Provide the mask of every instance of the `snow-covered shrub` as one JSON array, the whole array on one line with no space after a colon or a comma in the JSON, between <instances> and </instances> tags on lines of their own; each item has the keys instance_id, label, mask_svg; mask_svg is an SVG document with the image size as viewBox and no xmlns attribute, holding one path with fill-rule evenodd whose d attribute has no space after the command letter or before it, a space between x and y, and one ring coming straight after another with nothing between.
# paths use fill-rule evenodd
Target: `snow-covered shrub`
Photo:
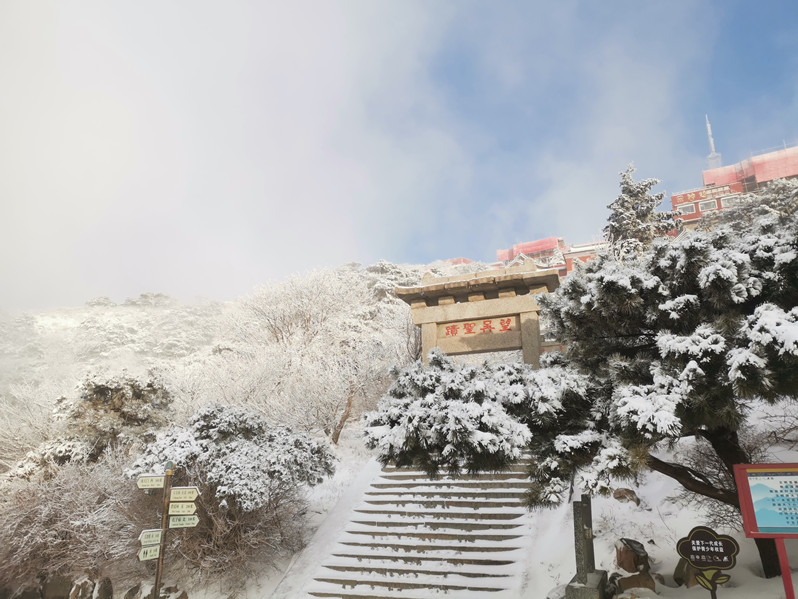
<instances>
[{"instance_id":1,"label":"snow-covered shrub","mask_svg":"<svg viewBox=\"0 0 798 599\"><path fill-rule=\"evenodd\" d=\"M13 468L27 454L52 437L56 424L52 413L56 398L65 390L55 381L48 381L42 384L30 382L10 384L7 393L0 392L0 430L5 431L0 437L0 472L4 472Z\"/></svg>"},{"instance_id":2,"label":"snow-covered shrub","mask_svg":"<svg viewBox=\"0 0 798 599\"><path fill-rule=\"evenodd\" d=\"M685 439L674 445L673 451L679 462L704 477L710 483L720 489L734 487L735 483L733 477L717 454L706 440L699 438ZM730 532L742 530L742 517L739 509L735 506L717 501L681 487L670 499L678 505L691 509L700 514L703 522L713 529ZM751 463L769 463L775 461L770 451L773 446L766 430L758 430L753 427L746 427L739 432L741 448L750 456Z\"/></svg>"},{"instance_id":3,"label":"snow-covered shrub","mask_svg":"<svg viewBox=\"0 0 798 599\"><path fill-rule=\"evenodd\" d=\"M283 548L296 549L301 540L302 491L304 487L317 484L334 471L334 457L325 445L285 427L270 425L255 413L247 409L211 405L195 413L187 427L173 427L161 433L126 473L130 477L151 472L162 472L166 460L176 463L174 485L197 485L201 491L198 514L201 520L198 528L182 533L181 552L191 566L206 576L223 575L231 579L248 574L254 559L268 560Z\"/></svg>"},{"instance_id":4,"label":"snow-covered shrub","mask_svg":"<svg viewBox=\"0 0 798 599\"><path fill-rule=\"evenodd\" d=\"M123 441L165 424L172 397L162 381L154 377L144 379L124 374L113 377L90 376L79 386L76 396L59 398L56 408L56 416L69 424L69 430L74 437L85 439L100 447L117 441Z\"/></svg>"},{"instance_id":5,"label":"snow-covered shrub","mask_svg":"<svg viewBox=\"0 0 798 599\"><path fill-rule=\"evenodd\" d=\"M31 583L40 575L60 575L77 578L87 574L97 577L109 576L116 587L136 583L149 575L146 565L134 558L139 545L137 538L141 530L158 527L158 509L162 498L143 494L133 482L125 479L121 474L129 459L120 448L106 453L96 463L70 461L59 468L49 480L30 482L14 479L5 481L0 506L0 580L4 586L18 586Z\"/></svg>"},{"instance_id":6,"label":"snow-covered shrub","mask_svg":"<svg viewBox=\"0 0 798 599\"><path fill-rule=\"evenodd\" d=\"M586 382L573 373L556 368L546 371L534 371L524 364L509 364L470 366L455 362L436 349L430 353L429 365L415 364L394 373L395 381L387 395L382 398L376 411L364 415L366 443L370 448L376 448L383 463L394 462L398 465L415 465L435 474L439 469L460 470L500 469L521 456L522 452L534 443L534 428L551 426L576 395L573 388L585 387Z\"/></svg>"},{"instance_id":7,"label":"snow-covered shrub","mask_svg":"<svg viewBox=\"0 0 798 599\"><path fill-rule=\"evenodd\" d=\"M144 380L124 374L116 377L89 376L78 388L76 394L59 398L54 409L55 419L62 426L52 432L53 438L45 441L31 451L11 468L9 474L26 479L52 476L59 467L71 461L85 463L96 461L110 446L129 446L138 440L146 440L153 431L167 422L167 413L172 399L162 382L154 377Z\"/></svg>"},{"instance_id":8,"label":"snow-covered shrub","mask_svg":"<svg viewBox=\"0 0 798 599\"><path fill-rule=\"evenodd\" d=\"M429 366L418 363L395 373L396 380L375 411L364 415L366 445L378 451L381 462L421 467L433 474L440 469L473 471L503 468L527 451L531 451L535 481L528 501L535 506L556 505L562 501L572 479L580 469L583 487L597 493L607 494L611 489L610 479L630 476L628 453L610 436L591 430L592 412L587 398L593 390L589 379L554 356L543 361L546 367L534 371L529 365L518 363L473 366L455 362L436 349L430 353Z\"/></svg>"}]
</instances>

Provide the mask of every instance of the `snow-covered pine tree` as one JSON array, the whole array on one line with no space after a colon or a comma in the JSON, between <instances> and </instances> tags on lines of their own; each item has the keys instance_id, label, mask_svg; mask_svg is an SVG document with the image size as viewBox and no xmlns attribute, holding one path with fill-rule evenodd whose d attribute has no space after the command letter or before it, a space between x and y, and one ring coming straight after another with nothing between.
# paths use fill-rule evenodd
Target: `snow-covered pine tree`
<instances>
[{"instance_id":1,"label":"snow-covered pine tree","mask_svg":"<svg viewBox=\"0 0 798 599\"><path fill-rule=\"evenodd\" d=\"M636 254L648 247L655 238L660 237L679 227L679 223L674 218L674 212L655 212L665 196L662 192L652 195L648 192L661 181L651 178L637 182L633 180L634 167L631 163L625 171L620 173L621 179L621 194L607 207L611 212L603 232L606 240L610 242L613 253L619 259Z\"/></svg>"},{"instance_id":2,"label":"snow-covered pine tree","mask_svg":"<svg viewBox=\"0 0 798 599\"><path fill-rule=\"evenodd\" d=\"M721 225L726 225L737 231L745 231L757 219L763 216L772 215L778 218L787 218L798 211L798 179L778 179L772 181L758 193L748 193L739 197L736 204L729 208L704 214L698 224L700 230L708 231Z\"/></svg>"},{"instance_id":3,"label":"snow-covered pine tree","mask_svg":"<svg viewBox=\"0 0 798 599\"><path fill-rule=\"evenodd\" d=\"M607 257L597 259L541 302L555 335L568 346L568 362L593 380L590 416L583 419L583 430L593 435L598 431L617 439L633 469L647 467L673 478L690 491L738 508L739 502L733 478L733 465L752 461L739 436L755 399L771 401L798 395L798 218L759 217L745 233L722 227L707 233L696 233L671 243L658 239L636 260L621 263ZM668 462L659 452L663 445L684 438L693 438L710 446L726 474L720 479L682 463ZM780 571L772 542L757 541L766 575L775 575ZM552 458L572 469L567 453Z\"/></svg>"}]
</instances>

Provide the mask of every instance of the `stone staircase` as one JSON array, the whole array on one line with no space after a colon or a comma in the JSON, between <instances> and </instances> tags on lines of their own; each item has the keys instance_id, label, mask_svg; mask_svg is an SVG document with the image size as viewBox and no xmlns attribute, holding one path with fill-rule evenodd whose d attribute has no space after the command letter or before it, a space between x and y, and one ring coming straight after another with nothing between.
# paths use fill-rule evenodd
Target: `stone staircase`
<instances>
[{"instance_id":1,"label":"stone staircase","mask_svg":"<svg viewBox=\"0 0 798 599\"><path fill-rule=\"evenodd\" d=\"M308 590L309 596L345 599L383 598L422 599L441 596L450 599L516 597L523 582L523 566L530 542L531 516L521 501L530 484L526 472L527 464L523 461L500 473L440 477L432 481L423 471L385 467L372 483L330 555L322 564Z\"/></svg>"}]
</instances>

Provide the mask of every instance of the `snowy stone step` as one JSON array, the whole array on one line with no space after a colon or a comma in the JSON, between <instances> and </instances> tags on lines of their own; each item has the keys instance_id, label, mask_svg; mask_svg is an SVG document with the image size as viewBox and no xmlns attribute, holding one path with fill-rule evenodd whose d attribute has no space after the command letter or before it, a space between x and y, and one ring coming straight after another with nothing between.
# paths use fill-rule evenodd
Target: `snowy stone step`
<instances>
[{"instance_id":1,"label":"snowy stone step","mask_svg":"<svg viewBox=\"0 0 798 599\"><path fill-rule=\"evenodd\" d=\"M439 489L443 490L456 489L517 489L528 490L531 485L531 481L494 481L490 480L480 481L461 481L453 480L441 481L419 480L417 481L407 481L403 483L395 482L376 482L371 485L373 489L395 489L399 488L406 489Z\"/></svg>"},{"instance_id":2,"label":"snowy stone step","mask_svg":"<svg viewBox=\"0 0 798 599\"><path fill-rule=\"evenodd\" d=\"M420 553L429 552L437 555L441 552L457 553L464 552L497 553L515 551L521 549L520 544L516 545L511 545L506 543L489 545L483 542L479 545L469 544L444 544L440 543L432 544L417 544L392 542L379 542L357 541L341 541L340 544L348 547L359 548L366 550L380 549L381 550L387 549L398 552L415 553Z\"/></svg>"},{"instance_id":3,"label":"snowy stone step","mask_svg":"<svg viewBox=\"0 0 798 599\"><path fill-rule=\"evenodd\" d=\"M421 468L408 466L397 467L394 462L391 462L382 467L380 471L396 471L398 470L405 471L427 472ZM535 463L530 454L527 454L516 460L508 465L508 469L517 468L523 466L528 466ZM446 472L446 469L441 469L441 473ZM467 469L462 469L461 472L467 472Z\"/></svg>"},{"instance_id":4,"label":"snowy stone step","mask_svg":"<svg viewBox=\"0 0 798 599\"><path fill-rule=\"evenodd\" d=\"M527 491L525 490L510 491L501 489L492 489L470 490L466 489L436 490L431 490L421 491L414 489L409 489L405 492L400 494L393 490L367 491L365 497L396 497L409 495L421 498L431 497L446 498L499 498L508 499L515 498L522 501L526 495Z\"/></svg>"},{"instance_id":5,"label":"snowy stone step","mask_svg":"<svg viewBox=\"0 0 798 599\"><path fill-rule=\"evenodd\" d=\"M489 522L485 522L462 520L434 521L432 522L424 520L415 521L383 520L353 520L351 523L362 526L392 528L396 527L415 528L415 529L424 528L435 531L448 530L463 530L467 531L484 530L508 530L520 528L521 523L510 523L498 521Z\"/></svg>"},{"instance_id":6,"label":"snowy stone step","mask_svg":"<svg viewBox=\"0 0 798 599\"><path fill-rule=\"evenodd\" d=\"M440 540L470 543L474 543L478 541L509 541L520 538L520 535L476 532L444 533L429 531L418 531L410 529L395 531L394 530L388 531L376 529L370 530L348 530L344 531L349 535L367 536L374 539L381 538L402 540L407 539Z\"/></svg>"},{"instance_id":7,"label":"snowy stone step","mask_svg":"<svg viewBox=\"0 0 798 599\"><path fill-rule=\"evenodd\" d=\"M395 518L399 519L404 518L415 519L419 518L428 519L442 519L503 520L513 520L521 517L527 513L524 511L518 511L500 510L488 512L485 510L476 511L472 510L466 511L438 510L434 511L430 511L378 509L370 509L364 508L353 510L357 513L367 515L379 515L388 518Z\"/></svg>"},{"instance_id":8,"label":"snowy stone step","mask_svg":"<svg viewBox=\"0 0 798 599\"><path fill-rule=\"evenodd\" d=\"M410 497L435 501L462 500L477 499L481 501L488 501L511 500L519 504L523 503L527 490L523 489L500 490L488 491L478 488L464 489L436 488L427 488L421 489L410 487L392 487L387 489L376 489L370 493L364 494L364 500L387 499L400 499L405 501Z\"/></svg>"},{"instance_id":9,"label":"snowy stone step","mask_svg":"<svg viewBox=\"0 0 798 599\"><path fill-rule=\"evenodd\" d=\"M416 555L408 554L397 554L393 553L389 554L369 553L365 555L354 553L334 553L331 557L346 559L349 564L351 560L364 561L390 561L394 563L410 563L420 565L432 563L449 564L455 566L466 565L489 566L504 566L513 564L515 561L508 559L499 559L468 557L459 557L457 554L436 556L429 553Z\"/></svg>"},{"instance_id":10,"label":"snowy stone step","mask_svg":"<svg viewBox=\"0 0 798 599\"><path fill-rule=\"evenodd\" d=\"M385 506L389 505L398 506L404 506L417 505L425 507L439 507L445 509L452 507L469 508L475 509L490 508L516 507L520 504L517 500L509 499L500 499L487 498L480 500L470 500L448 499L446 500L402 498L390 499L373 499L369 498L363 502L365 504L379 506Z\"/></svg>"},{"instance_id":11,"label":"snowy stone step","mask_svg":"<svg viewBox=\"0 0 798 599\"><path fill-rule=\"evenodd\" d=\"M322 567L337 572L361 572L371 574L378 574L388 576L394 576L398 575L407 576L417 576L421 575L428 576L442 576L446 578L454 573L459 576L470 578L505 578L511 575L506 572L492 572L484 569L476 570L471 569L467 570L461 570L454 572L451 567L444 569L404 568L394 565L356 564L358 565L335 565L327 564Z\"/></svg>"},{"instance_id":12,"label":"snowy stone step","mask_svg":"<svg viewBox=\"0 0 798 599\"><path fill-rule=\"evenodd\" d=\"M439 481L443 483L454 481L511 480L516 479L520 480L529 479L529 473L525 470L520 470L516 471L506 471L499 473L480 473L457 476L441 476L431 479L423 473L382 473L379 478L385 480L408 481Z\"/></svg>"},{"instance_id":13,"label":"snowy stone step","mask_svg":"<svg viewBox=\"0 0 798 599\"><path fill-rule=\"evenodd\" d=\"M463 497L447 494L442 495L433 493L421 494L412 491L402 492L395 489L382 495L368 495L363 497L360 505L382 505L392 503L425 503L447 505L464 502L487 504L503 507L518 507L526 509L523 499L519 497L503 497L497 494L474 494Z\"/></svg>"},{"instance_id":14,"label":"snowy stone step","mask_svg":"<svg viewBox=\"0 0 798 599\"><path fill-rule=\"evenodd\" d=\"M504 586L486 584L482 582L470 581L462 576L462 582L447 581L441 577L435 577L431 579L416 581L409 578L405 581L399 575L393 579L388 579L365 576L355 577L331 576L329 577L317 577L313 579L318 582L327 583L342 587L349 590L360 590L380 588L392 590L424 590L432 588L448 591L467 591L481 593L493 593L507 590ZM455 574L450 574L447 578L458 576Z\"/></svg>"},{"instance_id":15,"label":"snowy stone step","mask_svg":"<svg viewBox=\"0 0 798 599\"><path fill-rule=\"evenodd\" d=\"M387 594L376 594L371 590L365 593L359 592L335 591L311 591L309 594L314 597L324 598L343 599L394 599L397 595L391 592ZM402 594L402 599L423 599L418 597L410 597L405 594ZM429 599L429 594L428 596L424 599Z\"/></svg>"},{"instance_id":16,"label":"snowy stone step","mask_svg":"<svg viewBox=\"0 0 798 599\"><path fill-rule=\"evenodd\" d=\"M427 599L435 598L446 599L480 599L479 593L466 590L458 591L434 589L425 589L421 591L412 592L386 589L379 589L373 588L366 590L355 590L327 588L314 590L308 594L312 597L342 599Z\"/></svg>"},{"instance_id":17,"label":"snowy stone step","mask_svg":"<svg viewBox=\"0 0 798 599\"><path fill-rule=\"evenodd\" d=\"M377 599L400 598L483 599L490 596L503 597L518 585L519 564L524 558L529 526L524 499L531 486L527 463L521 463L501 472L473 474L443 474L432 480L421 470L385 467L375 477L339 538L337 547L321 566L312 586L306 589L311 597L335 597L339 599Z\"/></svg>"},{"instance_id":18,"label":"snowy stone step","mask_svg":"<svg viewBox=\"0 0 798 599\"><path fill-rule=\"evenodd\" d=\"M357 560L339 558L330 560L323 565L324 570L333 570L337 572L354 572L375 573L381 576L410 575L417 576L447 576L454 574L471 578L499 578L512 576L515 572L516 568L511 561L506 560L497 564L490 563L485 560L474 560L482 563L464 564L466 563L454 564L444 561L427 561L423 563L407 562L396 559L371 559L363 557Z\"/></svg>"}]
</instances>

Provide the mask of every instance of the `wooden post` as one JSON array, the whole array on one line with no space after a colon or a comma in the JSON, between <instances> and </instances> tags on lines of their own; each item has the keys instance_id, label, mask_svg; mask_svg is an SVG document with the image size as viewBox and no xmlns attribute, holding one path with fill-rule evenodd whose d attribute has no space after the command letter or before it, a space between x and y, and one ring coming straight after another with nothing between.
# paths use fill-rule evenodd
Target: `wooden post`
<instances>
[{"instance_id":1,"label":"wooden post","mask_svg":"<svg viewBox=\"0 0 798 599\"><path fill-rule=\"evenodd\" d=\"M573 502L574 529L576 572L576 581L586 585L588 575L595 570L595 563L592 527L592 509L590 496L583 494L581 500Z\"/></svg>"},{"instance_id":2,"label":"wooden post","mask_svg":"<svg viewBox=\"0 0 798 599\"><path fill-rule=\"evenodd\" d=\"M166 542L166 535L168 528L168 518L171 484L171 478L174 473L174 463L170 461L166 463L165 476L165 480L161 529L161 537L160 548L156 570L156 578L152 593L152 599L159 599L163 564Z\"/></svg>"}]
</instances>

